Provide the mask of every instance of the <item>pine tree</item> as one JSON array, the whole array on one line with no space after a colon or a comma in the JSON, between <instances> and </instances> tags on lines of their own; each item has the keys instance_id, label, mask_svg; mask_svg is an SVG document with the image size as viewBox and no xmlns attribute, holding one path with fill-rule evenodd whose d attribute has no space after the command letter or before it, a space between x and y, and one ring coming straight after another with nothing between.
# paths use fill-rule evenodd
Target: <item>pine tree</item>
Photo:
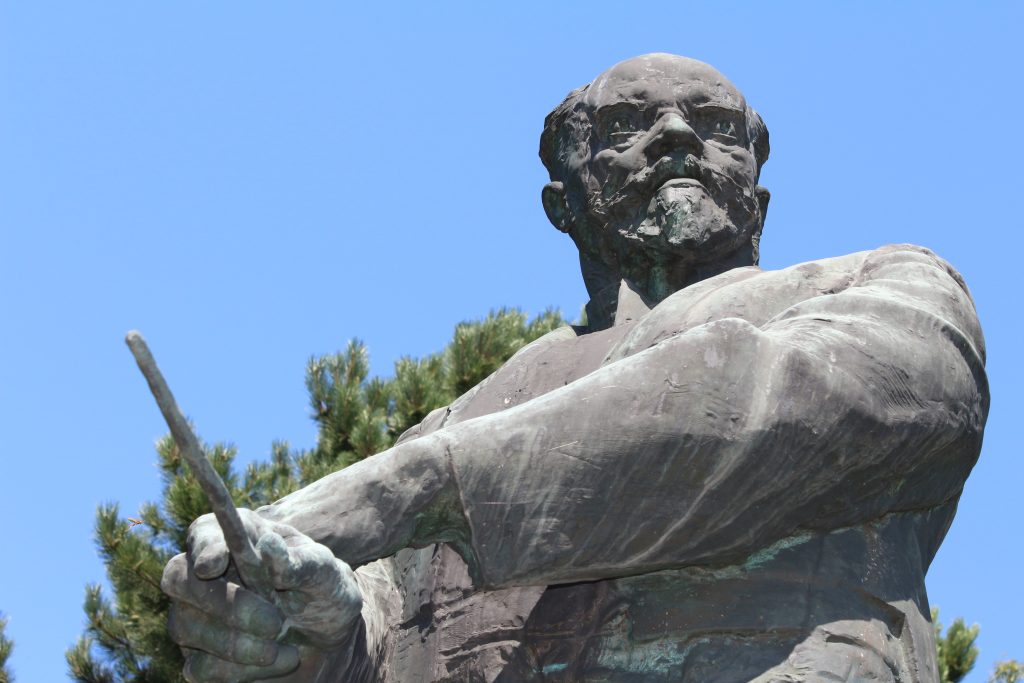
<instances>
[{"instance_id":1,"label":"pine tree","mask_svg":"<svg viewBox=\"0 0 1024 683\"><path fill-rule=\"evenodd\" d=\"M0 612L0 683L14 683L14 677L12 672L7 663L13 649L13 641L6 637L5 630L8 620Z\"/></svg>"},{"instance_id":2,"label":"pine tree","mask_svg":"<svg viewBox=\"0 0 1024 683\"><path fill-rule=\"evenodd\" d=\"M975 644L980 628L976 623L968 628L962 618L957 618L943 636L942 626L938 619L939 612L938 608L932 608L932 620L935 631L940 679L944 683L957 683L964 678L973 667L978 657L979 651Z\"/></svg>"},{"instance_id":3,"label":"pine tree","mask_svg":"<svg viewBox=\"0 0 1024 683\"><path fill-rule=\"evenodd\" d=\"M1008 660L997 663L990 680L994 683L1024 683L1024 663L1013 660Z\"/></svg>"},{"instance_id":4,"label":"pine tree","mask_svg":"<svg viewBox=\"0 0 1024 683\"><path fill-rule=\"evenodd\" d=\"M295 451L285 442L273 443L270 461L250 464L241 478L234 469L235 448L225 444L204 445L205 453L221 476L237 506L253 508L265 505L327 474L389 448L405 430L421 421L429 412L447 404L494 372L520 347L563 324L561 316L550 310L530 320L517 309L499 309L481 321L459 323L446 350L421 359L405 358L397 360L393 379L370 378L368 353L364 344L354 339L343 352L310 359L305 372L312 416L319 428L315 448ZM163 567L172 556L183 551L189 523L210 509L171 437L164 437L156 446L163 485L161 502L144 505L139 520L121 516L117 504L101 505L97 512L95 538L113 595L109 598L98 585L87 585L84 609L86 616L85 632L66 654L71 678L82 683L181 683L182 655L165 630L169 601L159 588ZM3 661L3 640L0 632L0 665Z\"/></svg>"}]
</instances>

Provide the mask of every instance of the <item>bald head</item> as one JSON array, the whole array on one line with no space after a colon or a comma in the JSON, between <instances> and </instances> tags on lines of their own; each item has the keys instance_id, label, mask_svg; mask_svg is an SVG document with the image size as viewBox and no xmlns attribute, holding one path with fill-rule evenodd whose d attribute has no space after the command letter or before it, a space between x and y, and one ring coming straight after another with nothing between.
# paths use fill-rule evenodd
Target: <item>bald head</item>
<instances>
[{"instance_id":1,"label":"bald head","mask_svg":"<svg viewBox=\"0 0 1024 683\"><path fill-rule=\"evenodd\" d=\"M690 58L664 53L654 53L629 59L615 65L597 77L588 88L584 98L590 103L609 98L628 101L651 103L651 98L666 97L674 100L677 95L672 92L680 88L703 91L703 97L718 97L735 107L745 107L743 96L729 80L710 65Z\"/></svg>"},{"instance_id":2,"label":"bald head","mask_svg":"<svg viewBox=\"0 0 1024 683\"><path fill-rule=\"evenodd\" d=\"M555 226L572 237L580 251L585 278L607 280L613 285L625 276L655 301L717 270L756 263L768 192L757 185L760 169L768 155L768 135L759 115L748 106L742 94L723 74L701 61L659 53L635 57L613 66L589 84L572 92L546 119L539 152L551 178L542 195L546 213Z\"/></svg>"},{"instance_id":3,"label":"bald head","mask_svg":"<svg viewBox=\"0 0 1024 683\"><path fill-rule=\"evenodd\" d=\"M676 99L681 90L691 101L714 100L727 103L745 112L749 138L759 171L769 156L768 132L760 116L749 106L739 89L715 68L701 61L667 53L651 53L622 61L601 74L590 83L573 91L546 118L540 146L540 156L552 179L559 180L564 169L558 168L559 163L580 152L561 147L578 147L589 142L589 130L579 119L582 112L593 111L598 103L606 101L632 102L647 108L662 99ZM575 113L577 120L571 121Z\"/></svg>"}]
</instances>

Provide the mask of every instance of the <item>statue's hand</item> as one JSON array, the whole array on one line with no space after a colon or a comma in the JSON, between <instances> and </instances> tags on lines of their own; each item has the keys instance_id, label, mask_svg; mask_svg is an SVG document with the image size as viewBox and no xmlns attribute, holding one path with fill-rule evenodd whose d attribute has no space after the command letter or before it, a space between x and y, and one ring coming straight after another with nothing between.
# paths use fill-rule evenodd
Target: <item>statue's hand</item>
<instances>
[{"instance_id":1,"label":"statue's hand","mask_svg":"<svg viewBox=\"0 0 1024 683\"><path fill-rule=\"evenodd\" d=\"M304 658L338 648L358 625L362 599L352 570L325 547L287 525L267 521L249 510L238 510L262 561L266 563L276 594L276 605L239 584L233 570L229 572L229 555L214 515L201 516L190 528L187 544L188 553L176 556L166 566L161 585L172 601L169 618L170 636L186 650L185 677L191 681L247 681L282 676L295 670ZM285 622L288 626L286 638L282 639Z\"/></svg>"}]
</instances>

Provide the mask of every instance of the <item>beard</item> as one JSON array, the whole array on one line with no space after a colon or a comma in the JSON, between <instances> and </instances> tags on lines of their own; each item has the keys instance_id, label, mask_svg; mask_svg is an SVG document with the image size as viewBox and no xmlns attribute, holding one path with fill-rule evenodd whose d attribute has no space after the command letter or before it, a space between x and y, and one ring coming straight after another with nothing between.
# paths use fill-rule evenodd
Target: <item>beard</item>
<instances>
[{"instance_id":1,"label":"beard","mask_svg":"<svg viewBox=\"0 0 1024 683\"><path fill-rule=\"evenodd\" d=\"M619 264L637 260L691 266L713 263L726 258L745 248L753 247L753 258L756 263L761 220L759 204L753 195L731 187L732 192L718 192L719 200L715 201L702 184L684 181L668 181L658 189L646 204L639 202L633 207L615 207L617 227L607 226L596 231L601 236L599 250L607 257L612 251ZM592 215L590 225L600 222L598 216ZM608 212L599 209L599 215L608 216Z\"/></svg>"}]
</instances>

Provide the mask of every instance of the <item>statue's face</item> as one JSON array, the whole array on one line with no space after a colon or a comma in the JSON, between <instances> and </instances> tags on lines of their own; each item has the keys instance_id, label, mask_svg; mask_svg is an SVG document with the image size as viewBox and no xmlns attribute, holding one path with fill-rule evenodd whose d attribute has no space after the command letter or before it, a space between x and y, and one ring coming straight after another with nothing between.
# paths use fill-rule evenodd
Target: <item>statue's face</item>
<instances>
[{"instance_id":1,"label":"statue's face","mask_svg":"<svg viewBox=\"0 0 1024 683\"><path fill-rule=\"evenodd\" d=\"M610 237L616 251L640 249L655 257L690 263L710 263L739 249L759 233L763 219L755 192L758 170L748 133L748 110L743 96L723 75L704 63L671 55L648 55L623 62L598 77L584 94L582 111L588 120L577 128L589 131L589 140L568 164L567 200L577 216L583 212L582 233L573 236L596 249L608 251Z\"/></svg>"}]
</instances>

